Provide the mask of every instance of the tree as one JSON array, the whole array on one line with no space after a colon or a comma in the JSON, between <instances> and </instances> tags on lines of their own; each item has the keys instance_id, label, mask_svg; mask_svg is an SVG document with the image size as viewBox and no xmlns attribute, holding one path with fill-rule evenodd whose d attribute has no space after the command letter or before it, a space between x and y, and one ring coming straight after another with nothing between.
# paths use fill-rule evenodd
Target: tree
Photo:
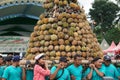
<instances>
[{"instance_id":1,"label":"tree","mask_svg":"<svg viewBox=\"0 0 120 80\"><path fill-rule=\"evenodd\" d=\"M116 28L114 28L112 29L107 31L105 35L105 38L109 44L113 41L117 44L119 43L120 39L120 34L119 36L120 32L120 29Z\"/></svg>"},{"instance_id":2,"label":"tree","mask_svg":"<svg viewBox=\"0 0 120 80\"><path fill-rule=\"evenodd\" d=\"M118 5L119 3L120 5L120 0L116 0Z\"/></svg>"},{"instance_id":3,"label":"tree","mask_svg":"<svg viewBox=\"0 0 120 80\"><path fill-rule=\"evenodd\" d=\"M95 1L92 6L92 10L91 8L89 13L90 15L92 20L93 20L98 24L96 25L101 25L101 33L105 34L106 31L110 29L112 29L113 25L112 27L113 24L113 21L116 19L117 15L118 12L120 8L119 8L117 4L114 3L107 0L95 0Z\"/></svg>"}]
</instances>

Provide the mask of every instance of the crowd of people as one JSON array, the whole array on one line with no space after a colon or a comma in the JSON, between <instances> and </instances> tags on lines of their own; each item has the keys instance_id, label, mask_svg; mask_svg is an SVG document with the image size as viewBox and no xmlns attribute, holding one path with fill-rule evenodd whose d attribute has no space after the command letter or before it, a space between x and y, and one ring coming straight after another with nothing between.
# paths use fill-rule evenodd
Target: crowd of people
<instances>
[{"instance_id":1,"label":"crowd of people","mask_svg":"<svg viewBox=\"0 0 120 80\"><path fill-rule=\"evenodd\" d=\"M107 55L104 56L102 60L100 57L98 57L92 58L92 56L89 60L89 62L86 66L86 64L82 64L82 58L81 56L77 54L74 56L74 60L73 63L69 64L69 61L65 58L67 57L60 57L58 66L54 65L50 68L48 68L48 64L45 59L45 54L43 53L38 55L35 58L35 63L33 66L30 61L26 61L25 67L21 67L19 64L20 58L21 57L17 55L15 56L8 56L5 58L5 62L4 63L4 59L1 55L0 58L0 80L120 80L120 67L116 67L115 65L111 63L111 57ZM119 55L118 58L120 58Z\"/></svg>"}]
</instances>

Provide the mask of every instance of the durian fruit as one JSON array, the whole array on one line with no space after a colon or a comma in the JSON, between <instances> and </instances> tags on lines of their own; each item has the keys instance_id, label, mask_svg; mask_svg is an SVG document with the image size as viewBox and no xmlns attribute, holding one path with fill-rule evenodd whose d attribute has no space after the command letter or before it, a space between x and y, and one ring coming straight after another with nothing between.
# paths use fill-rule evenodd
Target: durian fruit
<instances>
[{"instance_id":1,"label":"durian fruit","mask_svg":"<svg viewBox=\"0 0 120 80\"><path fill-rule=\"evenodd\" d=\"M101 48L100 50L99 44L95 35L90 27L83 9L78 5L78 1L76 0L45 0L43 4L44 9L45 7L45 12L40 15L40 18L35 26L33 31L30 36L30 39L26 56L24 57L27 59L33 59L33 56L37 55L35 54L45 53L46 55L46 59L51 60L59 59L62 56L66 56L69 60L73 59L74 55L77 54L78 54L87 59L87 56L91 55L96 56L101 56L101 58L103 54Z\"/></svg>"}]
</instances>

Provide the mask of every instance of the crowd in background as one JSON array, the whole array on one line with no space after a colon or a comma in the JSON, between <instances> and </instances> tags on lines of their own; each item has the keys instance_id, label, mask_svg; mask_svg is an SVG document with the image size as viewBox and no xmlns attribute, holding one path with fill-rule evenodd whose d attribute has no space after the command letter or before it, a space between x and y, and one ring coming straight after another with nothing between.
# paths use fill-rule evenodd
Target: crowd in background
<instances>
[{"instance_id":1,"label":"crowd in background","mask_svg":"<svg viewBox=\"0 0 120 80\"><path fill-rule=\"evenodd\" d=\"M69 64L69 61L65 58L67 57L60 57L59 62L58 66L54 65L53 64L51 68L48 68L48 64L45 59L45 54L43 53L38 55L35 58L36 61L34 65L29 61L26 61L26 63L24 67L21 67L19 64L20 60L20 56L16 55L17 56L9 55L5 58L4 59L1 55L0 58L0 80L120 80L120 68L119 63L113 64L111 62L111 57L107 55L106 54L102 60L100 57L96 57L94 59L91 55L88 59L89 61L90 62L86 64L82 64L82 57L79 55L78 54L74 56L74 60L73 63ZM116 59L120 60L120 55L118 55L117 54Z\"/></svg>"}]
</instances>

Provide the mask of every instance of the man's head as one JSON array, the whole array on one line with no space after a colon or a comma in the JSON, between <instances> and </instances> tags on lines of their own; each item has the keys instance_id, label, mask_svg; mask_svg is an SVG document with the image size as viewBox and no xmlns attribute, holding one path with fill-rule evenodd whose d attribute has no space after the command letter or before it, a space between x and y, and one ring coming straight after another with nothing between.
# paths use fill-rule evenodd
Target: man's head
<instances>
[{"instance_id":1,"label":"man's head","mask_svg":"<svg viewBox=\"0 0 120 80\"><path fill-rule=\"evenodd\" d=\"M97 57L93 59L92 62L95 66L97 68L101 68L101 67L103 60L99 57Z\"/></svg>"},{"instance_id":2,"label":"man's head","mask_svg":"<svg viewBox=\"0 0 120 80\"><path fill-rule=\"evenodd\" d=\"M68 59L67 61L66 57L60 57L59 62L63 67L63 68L67 67L67 63Z\"/></svg>"},{"instance_id":3,"label":"man's head","mask_svg":"<svg viewBox=\"0 0 120 80\"><path fill-rule=\"evenodd\" d=\"M2 65L3 61L3 57L1 55L0 57L0 65Z\"/></svg>"},{"instance_id":4,"label":"man's head","mask_svg":"<svg viewBox=\"0 0 120 80\"><path fill-rule=\"evenodd\" d=\"M9 54L6 55L8 56L13 56L13 53L9 53Z\"/></svg>"},{"instance_id":5,"label":"man's head","mask_svg":"<svg viewBox=\"0 0 120 80\"><path fill-rule=\"evenodd\" d=\"M10 56L8 56L5 58L6 64L7 65L11 65L12 63L12 58L14 57Z\"/></svg>"},{"instance_id":6,"label":"man's head","mask_svg":"<svg viewBox=\"0 0 120 80\"><path fill-rule=\"evenodd\" d=\"M103 60L104 60L105 65L108 66L111 64L111 57L107 55L105 55Z\"/></svg>"},{"instance_id":7,"label":"man's head","mask_svg":"<svg viewBox=\"0 0 120 80\"><path fill-rule=\"evenodd\" d=\"M13 63L15 63L18 67L20 59L20 58L21 57L17 55L12 58Z\"/></svg>"},{"instance_id":8,"label":"man's head","mask_svg":"<svg viewBox=\"0 0 120 80\"><path fill-rule=\"evenodd\" d=\"M81 64L82 59L80 55L76 54L74 57L74 63L77 67L78 66Z\"/></svg>"}]
</instances>

